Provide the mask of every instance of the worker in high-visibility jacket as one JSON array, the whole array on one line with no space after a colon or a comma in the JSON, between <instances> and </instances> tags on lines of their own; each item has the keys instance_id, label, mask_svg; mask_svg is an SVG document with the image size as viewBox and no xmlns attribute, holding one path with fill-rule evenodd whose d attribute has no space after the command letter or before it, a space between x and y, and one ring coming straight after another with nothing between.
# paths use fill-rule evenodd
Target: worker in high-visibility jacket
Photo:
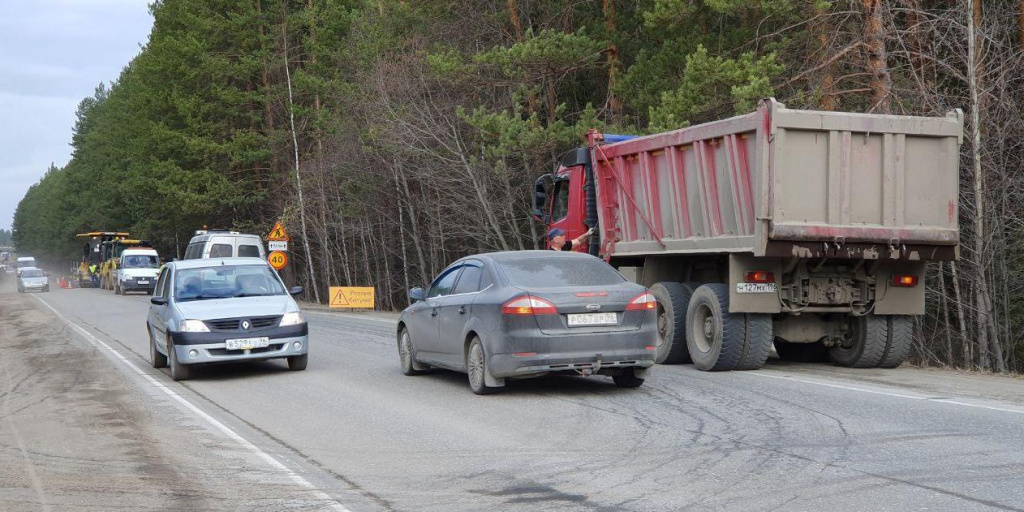
<instances>
[{"instance_id":1,"label":"worker in high-visibility jacket","mask_svg":"<svg viewBox=\"0 0 1024 512\"><path fill-rule=\"evenodd\" d=\"M99 279L98 266L94 263L89 266L90 277L91 283L94 288L99 286Z\"/></svg>"}]
</instances>

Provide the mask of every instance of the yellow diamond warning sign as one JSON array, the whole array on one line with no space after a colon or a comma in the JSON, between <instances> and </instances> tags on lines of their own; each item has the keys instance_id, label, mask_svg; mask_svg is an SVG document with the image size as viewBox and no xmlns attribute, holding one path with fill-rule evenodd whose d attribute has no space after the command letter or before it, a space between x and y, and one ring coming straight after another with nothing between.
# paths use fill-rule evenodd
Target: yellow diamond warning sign
<instances>
[{"instance_id":1,"label":"yellow diamond warning sign","mask_svg":"<svg viewBox=\"0 0 1024 512\"><path fill-rule=\"evenodd\" d=\"M274 226L271 231L267 238L268 241L290 241L289 235L288 235L280 221L278 221Z\"/></svg>"},{"instance_id":2,"label":"yellow diamond warning sign","mask_svg":"<svg viewBox=\"0 0 1024 512\"><path fill-rule=\"evenodd\" d=\"M329 306L332 308L346 308L373 309L375 302L375 288L371 287L330 287L330 301Z\"/></svg>"}]
</instances>

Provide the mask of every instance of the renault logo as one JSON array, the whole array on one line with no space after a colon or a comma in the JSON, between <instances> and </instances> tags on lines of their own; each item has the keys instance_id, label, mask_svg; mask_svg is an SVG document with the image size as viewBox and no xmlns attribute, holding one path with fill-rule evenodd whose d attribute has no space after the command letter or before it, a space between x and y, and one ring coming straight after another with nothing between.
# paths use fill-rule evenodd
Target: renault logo
<instances>
[{"instance_id":1,"label":"renault logo","mask_svg":"<svg viewBox=\"0 0 1024 512\"><path fill-rule=\"evenodd\" d=\"M242 331L243 330L248 330L250 327L250 322L247 320L243 320L241 324Z\"/></svg>"},{"instance_id":2,"label":"renault logo","mask_svg":"<svg viewBox=\"0 0 1024 512\"><path fill-rule=\"evenodd\" d=\"M598 311L602 308L600 304L590 304L585 307L589 311Z\"/></svg>"}]
</instances>

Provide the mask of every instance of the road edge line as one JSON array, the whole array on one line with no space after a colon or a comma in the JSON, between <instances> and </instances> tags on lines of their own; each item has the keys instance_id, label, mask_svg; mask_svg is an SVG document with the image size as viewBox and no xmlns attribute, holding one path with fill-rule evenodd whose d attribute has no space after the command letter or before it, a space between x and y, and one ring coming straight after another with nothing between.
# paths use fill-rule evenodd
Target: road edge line
<instances>
[{"instance_id":1,"label":"road edge line","mask_svg":"<svg viewBox=\"0 0 1024 512\"><path fill-rule=\"evenodd\" d=\"M744 374L749 375L780 380L797 382L852 391L920 401L925 402L938 403L990 410L1018 414L1024 414L1024 408L1018 409L1007 408L964 402L959 399L953 399L937 397L919 396L903 394L879 390L875 390L857 387L798 378L789 376L785 374L781 375L772 375L762 372L744 372Z\"/></svg>"},{"instance_id":2,"label":"road edge line","mask_svg":"<svg viewBox=\"0 0 1024 512\"><path fill-rule=\"evenodd\" d=\"M170 397L182 404L190 411L239 444L248 451L276 469L284 472L293 483L314 492L316 498L330 502L332 511L340 512L352 512L337 500L315 486L303 477L246 439L226 425L200 409L186 398L182 396L144 371L131 361L112 347L89 332L85 328L70 320L43 299L37 296L33 295L35 299L52 311L55 315L82 335L92 344L111 353L131 370Z\"/></svg>"}]
</instances>

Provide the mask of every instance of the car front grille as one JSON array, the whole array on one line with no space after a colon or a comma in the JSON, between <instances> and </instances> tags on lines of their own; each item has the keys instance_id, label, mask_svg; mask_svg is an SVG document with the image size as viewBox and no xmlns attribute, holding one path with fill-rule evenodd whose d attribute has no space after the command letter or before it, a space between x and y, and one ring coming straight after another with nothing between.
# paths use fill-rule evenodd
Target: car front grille
<instances>
[{"instance_id":1,"label":"car front grille","mask_svg":"<svg viewBox=\"0 0 1024 512\"><path fill-rule=\"evenodd\" d=\"M209 320L205 321L206 325L212 330L222 331L239 330L240 325L244 318L236 318L232 319L227 319ZM280 322L281 316L269 316L248 318L251 325L249 329L261 329L277 325Z\"/></svg>"}]
</instances>

